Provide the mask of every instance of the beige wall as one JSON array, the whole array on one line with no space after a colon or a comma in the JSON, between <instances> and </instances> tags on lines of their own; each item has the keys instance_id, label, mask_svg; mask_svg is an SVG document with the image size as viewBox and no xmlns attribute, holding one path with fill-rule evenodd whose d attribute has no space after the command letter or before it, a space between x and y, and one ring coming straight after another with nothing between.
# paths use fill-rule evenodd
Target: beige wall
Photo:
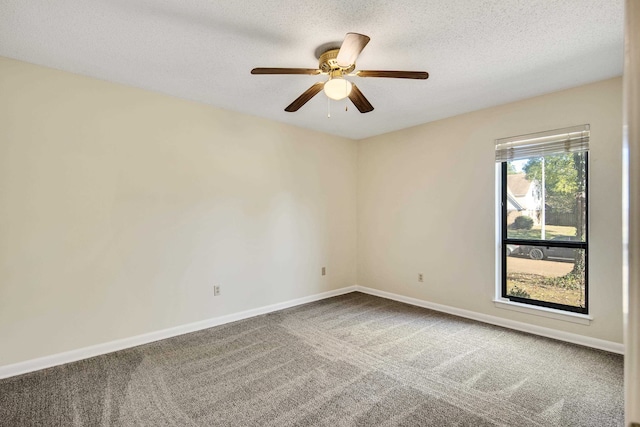
<instances>
[{"instance_id":1,"label":"beige wall","mask_svg":"<svg viewBox=\"0 0 640 427\"><path fill-rule=\"evenodd\" d=\"M131 88L0 58L0 366L336 289L356 283L356 200L357 142L347 140ZM221 285L222 296L213 297L213 284ZM320 277L321 266L327 266L328 276Z\"/></svg>"},{"instance_id":2,"label":"beige wall","mask_svg":"<svg viewBox=\"0 0 640 427\"><path fill-rule=\"evenodd\" d=\"M445 305L620 343L622 339L621 251L621 146L622 102L621 79L617 78L598 83L475 112L360 141L358 167L358 284ZM590 181L590 300L593 322L588 326L495 308L492 301L495 295L496 217L494 139L577 125L591 124ZM425 273L425 283L417 283L417 273Z\"/></svg>"},{"instance_id":3,"label":"beige wall","mask_svg":"<svg viewBox=\"0 0 640 427\"><path fill-rule=\"evenodd\" d=\"M615 79L495 108L488 109L356 142L144 91L0 58L0 366L145 333L358 284L428 301L617 342L622 342L620 272L621 186L621 80ZM590 201L592 325L584 326L495 308L495 202L494 139L584 123L592 124ZM214 284L221 285L222 296L213 298ZM417 283L417 273L425 273L425 283ZM326 277L319 276L322 265L329 269Z\"/></svg>"}]
</instances>

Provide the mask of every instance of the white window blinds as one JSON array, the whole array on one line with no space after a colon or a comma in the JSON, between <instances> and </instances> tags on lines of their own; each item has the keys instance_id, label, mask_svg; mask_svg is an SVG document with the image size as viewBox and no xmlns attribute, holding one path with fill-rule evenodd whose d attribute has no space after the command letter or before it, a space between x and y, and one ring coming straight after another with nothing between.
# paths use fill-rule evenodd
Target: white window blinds
<instances>
[{"instance_id":1,"label":"white window blinds","mask_svg":"<svg viewBox=\"0 0 640 427\"><path fill-rule=\"evenodd\" d=\"M499 139L496 140L495 154L496 162L502 162L572 152L588 151L589 147L590 126L587 124L567 128Z\"/></svg>"}]
</instances>

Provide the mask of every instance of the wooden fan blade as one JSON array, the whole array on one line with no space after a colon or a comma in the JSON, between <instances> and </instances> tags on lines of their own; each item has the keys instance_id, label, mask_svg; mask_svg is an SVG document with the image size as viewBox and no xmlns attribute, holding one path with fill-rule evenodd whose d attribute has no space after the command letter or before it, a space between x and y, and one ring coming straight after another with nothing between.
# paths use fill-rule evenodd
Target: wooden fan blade
<instances>
[{"instance_id":1,"label":"wooden fan blade","mask_svg":"<svg viewBox=\"0 0 640 427\"><path fill-rule=\"evenodd\" d=\"M361 113L366 113L374 110L374 108L358 88L355 84L352 84L352 89L348 97L353 103L356 107Z\"/></svg>"},{"instance_id":2,"label":"wooden fan blade","mask_svg":"<svg viewBox=\"0 0 640 427\"><path fill-rule=\"evenodd\" d=\"M291 74L312 75L316 75L321 73L320 69L291 68L290 68L255 68L251 70L251 74Z\"/></svg>"},{"instance_id":3,"label":"wooden fan blade","mask_svg":"<svg viewBox=\"0 0 640 427\"><path fill-rule=\"evenodd\" d=\"M368 36L356 33L347 33L336 58L338 65L342 67L348 67L356 62L356 59L370 40Z\"/></svg>"},{"instance_id":4,"label":"wooden fan blade","mask_svg":"<svg viewBox=\"0 0 640 427\"><path fill-rule=\"evenodd\" d=\"M376 77L393 78L416 79L426 79L429 77L429 73L424 71L393 71L371 70L358 70L355 74L360 77Z\"/></svg>"},{"instance_id":5,"label":"wooden fan blade","mask_svg":"<svg viewBox=\"0 0 640 427\"><path fill-rule=\"evenodd\" d=\"M290 112L295 112L305 104L318 93L323 89L324 82L317 82L308 89L295 100L291 104L285 108L285 111Z\"/></svg>"}]
</instances>

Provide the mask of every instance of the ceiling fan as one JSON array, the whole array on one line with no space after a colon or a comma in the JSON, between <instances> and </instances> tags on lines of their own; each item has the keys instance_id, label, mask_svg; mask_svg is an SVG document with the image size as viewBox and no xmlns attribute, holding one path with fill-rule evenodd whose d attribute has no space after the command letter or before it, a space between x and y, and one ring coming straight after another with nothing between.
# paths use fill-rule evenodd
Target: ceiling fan
<instances>
[{"instance_id":1,"label":"ceiling fan","mask_svg":"<svg viewBox=\"0 0 640 427\"><path fill-rule=\"evenodd\" d=\"M294 112L298 110L323 89L326 95L331 99L338 100L348 97L361 113L371 112L374 108L356 85L343 77L346 76L373 77L416 79L427 79L430 75L424 71L402 71L362 70L354 71L356 67L356 59L370 40L368 36L356 33L347 33L340 47L327 49L319 57L319 65L317 69L297 68L255 68L251 70L251 74L294 74L313 75L324 74L330 76L326 82L318 82L314 84L284 109L288 112Z\"/></svg>"}]
</instances>

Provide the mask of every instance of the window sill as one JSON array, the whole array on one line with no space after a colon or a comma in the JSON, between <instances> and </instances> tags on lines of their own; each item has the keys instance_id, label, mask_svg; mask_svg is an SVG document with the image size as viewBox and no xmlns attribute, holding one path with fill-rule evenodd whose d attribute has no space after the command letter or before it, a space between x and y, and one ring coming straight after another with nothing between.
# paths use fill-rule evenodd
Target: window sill
<instances>
[{"instance_id":1,"label":"window sill","mask_svg":"<svg viewBox=\"0 0 640 427\"><path fill-rule=\"evenodd\" d=\"M494 305L498 308L505 309L528 314L550 318L563 321L585 325L589 325L593 319L593 316L582 314L563 311L545 307L541 307L518 303L507 300L499 299L494 299Z\"/></svg>"}]
</instances>

